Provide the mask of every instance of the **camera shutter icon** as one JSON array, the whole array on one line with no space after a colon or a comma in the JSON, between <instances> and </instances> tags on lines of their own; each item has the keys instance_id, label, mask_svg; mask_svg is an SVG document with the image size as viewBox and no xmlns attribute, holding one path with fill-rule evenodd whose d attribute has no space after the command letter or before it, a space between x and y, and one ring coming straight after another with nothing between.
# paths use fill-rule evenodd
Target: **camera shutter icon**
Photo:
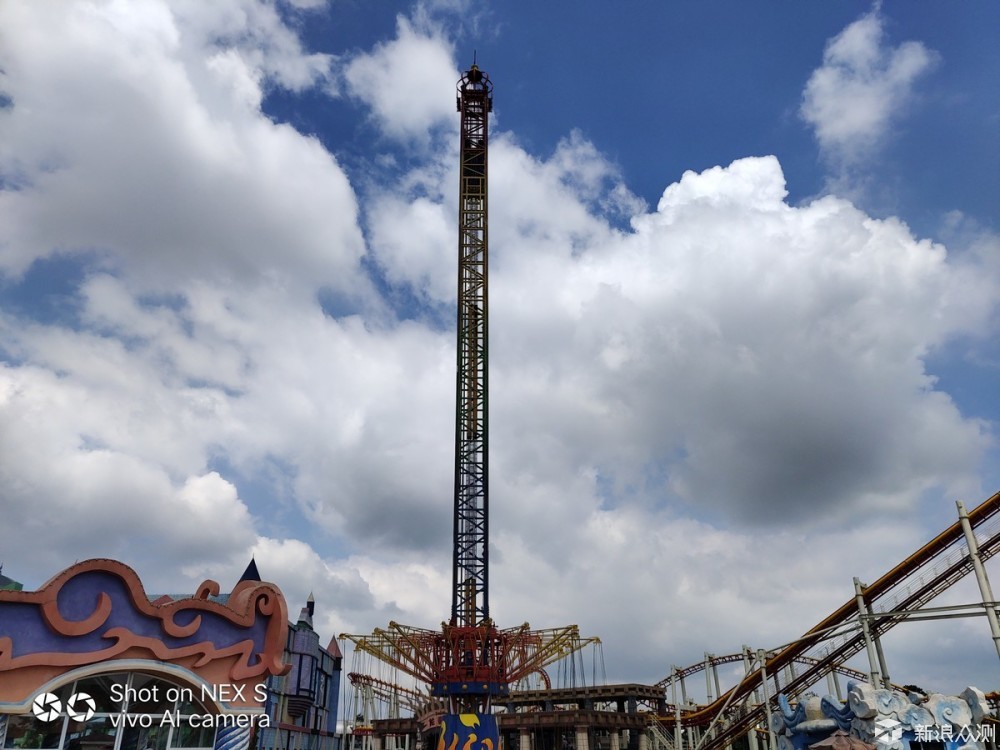
<instances>
[{"instance_id":1,"label":"camera shutter icon","mask_svg":"<svg viewBox=\"0 0 1000 750\"><path fill-rule=\"evenodd\" d=\"M60 718L62 710L62 706L61 702L57 696L51 693L41 693L33 700L31 709L35 717L44 722L50 722Z\"/></svg>"},{"instance_id":2,"label":"camera shutter icon","mask_svg":"<svg viewBox=\"0 0 1000 750\"><path fill-rule=\"evenodd\" d=\"M96 711L96 703L93 697L83 691L72 695L67 702L66 711L70 718L74 720L83 722L87 721L93 716Z\"/></svg>"}]
</instances>

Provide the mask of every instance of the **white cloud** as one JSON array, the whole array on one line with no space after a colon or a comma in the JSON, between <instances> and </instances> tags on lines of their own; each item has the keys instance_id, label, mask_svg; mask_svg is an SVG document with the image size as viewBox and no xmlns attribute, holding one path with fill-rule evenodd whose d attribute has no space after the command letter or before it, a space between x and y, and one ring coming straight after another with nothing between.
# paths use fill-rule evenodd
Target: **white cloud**
<instances>
[{"instance_id":1,"label":"white cloud","mask_svg":"<svg viewBox=\"0 0 1000 750\"><path fill-rule=\"evenodd\" d=\"M549 554L556 541L551 536L543 547L506 531L496 541L504 556L495 573L494 615L502 620L527 617L536 628L578 623L584 635L599 635L604 642L604 656L611 681L654 682L668 675L671 663L684 666L699 660L705 651L722 654L739 652L743 644L770 649L796 638L853 596L851 572L874 578L883 572L886 555L904 555L923 540L913 524L888 523L812 537L777 530L760 534L721 529L710 524L629 510L595 512L564 523L561 556Z\"/></svg>"},{"instance_id":2,"label":"white cloud","mask_svg":"<svg viewBox=\"0 0 1000 750\"><path fill-rule=\"evenodd\" d=\"M457 243L453 237L454 213L441 202L418 196L409 201L399 195L387 194L374 201L369 218L372 248L377 255L379 265L387 280L395 286L408 285L423 295L425 302L434 301L450 302L456 299L456 285L451 278L450 267L455 261L441 251Z\"/></svg>"},{"instance_id":3,"label":"white cloud","mask_svg":"<svg viewBox=\"0 0 1000 750\"><path fill-rule=\"evenodd\" d=\"M937 59L937 55L919 42L907 41L896 47L884 47L883 19L875 10L851 24L828 42L823 58L823 65L812 73L803 94L801 116L813 127L821 149L837 165L852 166L867 158L884 140L910 100L917 80L929 70Z\"/></svg>"},{"instance_id":4,"label":"white cloud","mask_svg":"<svg viewBox=\"0 0 1000 750\"><path fill-rule=\"evenodd\" d=\"M898 220L876 221L834 197L797 209L783 203L784 182L776 160L748 159L698 175L691 173L666 190L657 212L634 219L635 234L600 237L577 254L550 263L546 247L572 248L572 238L555 230L559 212L544 229L529 227L497 248L497 255L516 254L519 260L504 259L493 290L495 358L505 387L494 392L493 403L533 415L528 438L507 434L502 443L520 446L516 466L536 455L558 472L542 442L578 447L574 461L628 461L661 477L651 492L761 521L836 515L861 507L888 509L912 500L929 484L971 481L983 443L980 425L965 420L925 374L921 357L952 334L975 330L989 316L992 281L948 265L944 248L916 240ZM984 297L967 293L978 284ZM494 223L514 225L514 216Z\"/></svg>"},{"instance_id":5,"label":"white cloud","mask_svg":"<svg viewBox=\"0 0 1000 750\"><path fill-rule=\"evenodd\" d=\"M20 188L0 195L0 216L9 230L0 251L0 270L21 275L36 258L81 251L106 253L127 274L153 288L165 288L185 277L255 278L263 273L308 290L324 285L366 294L355 261L365 251L356 221L356 201L344 173L318 142L270 121L259 113L262 79L285 81L283 74L224 41L231 34L247 45L256 40L270 61L291 59L287 44L273 43L281 52L269 53L275 20L256 3L218 5L194 3L191 17L176 17L167 6L149 0L133 8L114 3L75 4L66 9L49 3L5 5L4 28L21 28L25 33L5 37L3 67L18 74L6 76L4 87L13 104L0 113L0 171L16 175ZM248 24L263 14L262 26L251 32ZM58 46L46 42L54 32L60 37Z\"/></svg>"},{"instance_id":6,"label":"white cloud","mask_svg":"<svg viewBox=\"0 0 1000 750\"><path fill-rule=\"evenodd\" d=\"M369 106L379 128L391 138L404 141L416 140L426 144L432 128L443 125L455 128L455 88L459 75L451 57L450 45L444 40L440 31L427 22L416 22L401 16L397 18L397 37L391 41L377 45L371 53L358 55L348 62L343 71L349 92Z\"/></svg>"},{"instance_id":7,"label":"white cloud","mask_svg":"<svg viewBox=\"0 0 1000 750\"><path fill-rule=\"evenodd\" d=\"M76 384L67 383L40 367L3 367L0 371L0 410L3 425L0 431L0 470L5 512L3 546L8 559L30 560L53 570L80 558L112 556L127 560L139 548L146 555L168 560L190 559L207 564L222 562L244 549L253 538L253 521L232 484L214 472L175 474L163 463L171 461L162 450L152 459L133 440L142 440L139 424L149 417L157 418L155 403L145 413L116 409L114 401L122 393L113 387L104 386L113 396Z\"/></svg>"},{"instance_id":8,"label":"white cloud","mask_svg":"<svg viewBox=\"0 0 1000 750\"><path fill-rule=\"evenodd\" d=\"M274 3L242 0L219 0L210 4L195 0L172 0L169 6L186 34L190 35L189 43L197 53L214 46L223 48L221 55L231 55L244 60L254 79L295 91L330 82L332 59L329 55L305 52L295 31L283 23ZM323 0L290 0L291 4L302 10L315 9ZM218 55L209 55L207 59L210 68Z\"/></svg>"},{"instance_id":9,"label":"white cloud","mask_svg":"<svg viewBox=\"0 0 1000 750\"><path fill-rule=\"evenodd\" d=\"M322 7L328 0L288 0L293 6L304 9L313 9Z\"/></svg>"}]
</instances>

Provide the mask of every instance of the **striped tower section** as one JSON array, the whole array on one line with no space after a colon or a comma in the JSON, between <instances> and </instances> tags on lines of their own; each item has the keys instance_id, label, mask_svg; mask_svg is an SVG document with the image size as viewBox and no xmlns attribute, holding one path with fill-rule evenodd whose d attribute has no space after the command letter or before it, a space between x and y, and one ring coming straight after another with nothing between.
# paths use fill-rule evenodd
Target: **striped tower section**
<instances>
[{"instance_id":1,"label":"striped tower section","mask_svg":"<svg viewBox=\"0 0 1000 750\"><path fill-rule=\"evenodd\" d=\"M214 746L214 750L248 750L251 733L251 726L242 727L234 726L232 727L220 727L217 732L216 740Z\"/></svg>"}]
</instances>

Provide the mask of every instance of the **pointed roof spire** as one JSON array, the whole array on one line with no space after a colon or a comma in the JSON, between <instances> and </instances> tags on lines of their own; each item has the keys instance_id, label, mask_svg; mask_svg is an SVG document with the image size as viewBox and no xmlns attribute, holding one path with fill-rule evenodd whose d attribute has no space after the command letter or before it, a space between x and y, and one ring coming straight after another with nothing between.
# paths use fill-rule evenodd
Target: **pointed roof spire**
<instances>
[{"instance_id":1,"label":"pointed roof spire","mask_svg":"<svg viewBox=\"0 0 1000 750\"><path fill-rule=\"evenodd\" d=\"M2 574L2 564L0 564L0 589L14 590L16 591L23 590L22 584Z\"/></svg>"},{"instance_id":2,"label":"pointed roof spire","mask_svg":"<svg viewBox=\"0 0 1000 750\"><path fill-rule=\"evenodd\" d=\"M301 609L296 625L307 627L311 630L313 628L312 615L309 604Z\"/></svg>"},{"instance_id":3,"label":"pointed roof spire","mask_svg":"<svg viewBox=\"0 0 1000 750\"><path fill-rule=\"evenodd\" d=\"M261 578L253 556L250 561L250 562L239 580L242 581L261 581Z\"/></svg>"}]
</instances>

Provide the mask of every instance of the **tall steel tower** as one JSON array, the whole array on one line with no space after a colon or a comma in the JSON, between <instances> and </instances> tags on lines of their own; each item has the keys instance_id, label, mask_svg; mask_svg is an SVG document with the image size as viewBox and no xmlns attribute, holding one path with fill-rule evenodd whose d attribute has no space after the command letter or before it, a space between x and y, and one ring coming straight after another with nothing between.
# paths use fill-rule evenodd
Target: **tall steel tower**
<instances>
[{"instance_id":1,"label":"tall steel tower","mask_svg":"<svg viewBox=\"0 0 1000 750\"><path fill-rule=\"evenodd\" d=\"M492 108L492 82L474 63L458 83L457 107L461 115L458 233L457 358L454 511L454 545L451 626L470 627L489 622L488 571L488 279L488 116Z\"/></svg>"},{"instance_id":2,"label":"tall steel tower","mask_svg":"<svg viewBox=\"0 0 1000 750\"><path fill-rule=\"evenodd\" d=\"M457 84L457 107L460 114L460 171L458 228L457 353L452 604L450 621L445 625L437 653L438 678L431 685L432 693L450 699L452 713L476 712L489 704L489 697L508 691L504 635L497 630L490 617L488 578L488 222L488 119L492 106L492 82L474 63Z\"/></svg>"},{"instance_id":3,"label":"tall steel tower","mask_svg":"<svg viewBox=\"0 0 1000 750\"><path fill-rule=\"evenodd\" d=\"M393 623L368 635L341 634L362 651L429 685L431 695L448 700L448 714L443 718L444 733L451 737L473 730L483 748L500 746L496 719L490 713L492 697L509 694L511 685L535 673L548 680L544 667L597 640L581 639L576 625L546 630L532 630L527 623L500 631L490 616L488 562L489 499L488 482L488 124L493 88L489 76L473 64L457 83L457 107L461 116L458 231L458 298L452 602L450 619L438 631ZM368 677L350 674L355 684L365 684ZM469 747L464 738L457 746Z\"/></svg>"}]
</instances>

